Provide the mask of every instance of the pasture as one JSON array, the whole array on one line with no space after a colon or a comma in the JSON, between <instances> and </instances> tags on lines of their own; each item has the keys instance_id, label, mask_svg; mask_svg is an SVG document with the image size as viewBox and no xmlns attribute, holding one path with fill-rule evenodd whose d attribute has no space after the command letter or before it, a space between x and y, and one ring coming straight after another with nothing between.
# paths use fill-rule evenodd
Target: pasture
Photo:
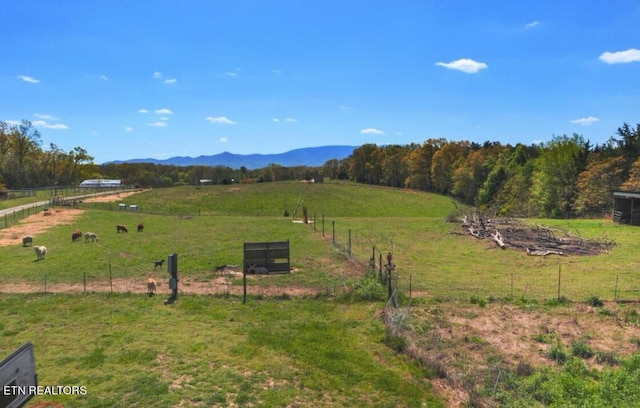
<instances>
[{"instance_id":1,"label":"pasture","mask_svg":"<svg viewBox=\"0 0 640 408\"><path fill-rule=\"evenodd\" d=\"M528 256L522 251L497 249L496 244L461 234L459 225L444 220L456 207L450 199L436 195L346 183L307 184L284 182L246 185L183 187L145 191L121 200L138 206L139 212L117 210L119 202L81 205L82 212L71 223L58 225L34 236L34 245L47 245L47 258L37 262L33 248L21 246L21 237L16 237L16 245L0 246L0 289L19 284L34 289L32 294L0 293L0 309L7 318L0 322L0 357L27 341L34 341L39 381L46 385L88 385L88 396L55 398L69 406L316 406L381 406L438 406L425 379L434 375L384 345L385 330L379 315L384 303L349 303L339 295L363 274L373 247L382 253L393 252L403 303L411 293L415 313L429 317L434 304L453 305L476 299L527 299L542 302L559 297L582 303L591 295L608 300L638 301L637 246L640 228L612 224L611 220L534 220L530 222L561 228L588 239L611 239L617 244L608 254L591 257ZM243 281L236 275L229 278L231 297L223 289L188 293L189 287L214 281L216 265L242 265L242 242L286 240L290 239L292 274L257 276L248 281L249 301L243 305L237 291ZM154 262L177 252L182 293L175 304L167 307L162 302L168 293L166 267L154 270ZM71 242L72 231L96 232L99 242ZM73 293L42 294L45 280L48 285L69 285ZM316 225L291 222L294 213L299 220L305 205ZM148 277L159 282L158 296L145 295ZM132 285L110 293L109 279L126 280ZM345 258L345 246L350 235L354 263ZM83 277L100 286L82 291ZM117 224L128 225L129 233L116 233ZM144 232L135 230L144 221Z\"/></svg>"}]
</instances>

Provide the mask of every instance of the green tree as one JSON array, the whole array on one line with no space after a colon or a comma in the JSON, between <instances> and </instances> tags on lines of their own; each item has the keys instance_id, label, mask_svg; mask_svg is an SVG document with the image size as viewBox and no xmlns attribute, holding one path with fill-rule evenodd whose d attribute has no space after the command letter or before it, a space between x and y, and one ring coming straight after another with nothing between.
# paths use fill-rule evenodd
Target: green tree
<instances>
[{"instance_id":1,"label":"green tree","mask_svg":"<svg viewBox=\"0 0 640 408\"><path fill-rule=\"evenodd\" d=\"M570 217L574 212L574 202L577 195L577 182L578 176L585 166L585 156L588 151L588 145L580 135L575 134L571 137L564 136L556 136L547 144L541 146L541 154L535 161L535 166L531 199L534 206L541 215L554 217L561 216Z\"/></svg>"}]
</instances>

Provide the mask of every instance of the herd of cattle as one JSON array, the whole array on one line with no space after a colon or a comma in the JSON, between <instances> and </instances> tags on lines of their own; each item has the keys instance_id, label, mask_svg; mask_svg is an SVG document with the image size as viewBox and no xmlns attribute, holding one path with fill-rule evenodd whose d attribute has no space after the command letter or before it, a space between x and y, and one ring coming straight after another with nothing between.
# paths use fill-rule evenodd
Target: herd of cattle
<instances>
[{"instance_id":1,"label":"herd of cattle","mask_svg":"<svg viewBox=\"0 0 640 408\"><path fill-rule=\"evenodd\" d=\"M34 246L33 245L33 236L29 235L25 235L22 240L22 245L26 247L27 246L33 246L34 250L36 254L37 260L41 260L45 258L47 251L47 249L44 245ZM71 241L74 242L80 241L84 235L85 242L98 242L99 239L96 233L92 232L87 232L83 234L81 230L76 230L71 233ZM120 224L116 226L116 233L127 233L128 231L127 226ZM140 232L144 231L144 225L142 222L137 225L137 231Z\"/></svg>"}]
</instances>

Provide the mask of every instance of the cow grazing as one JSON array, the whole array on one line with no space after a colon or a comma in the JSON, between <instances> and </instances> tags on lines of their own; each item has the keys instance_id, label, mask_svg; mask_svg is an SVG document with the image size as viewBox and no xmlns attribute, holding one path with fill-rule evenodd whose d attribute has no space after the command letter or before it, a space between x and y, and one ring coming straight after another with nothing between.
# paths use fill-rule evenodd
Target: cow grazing
<instances>
[{"instance_id":1,"label":"cow grazing","mask_svg":"<svg viewBox=\"0 0 640 408\"><path fill-rule=\"evenodd\" d=\"M156 282L153 278L149 278L147 281L147 284L148 296L151 297L157 292L157 286Z\"/></svg>"},{"instance_id":2,"label":"cow grazing","mask_svg":"<svg viewBox=\"0 0 640 408\"><path fill-rule=\"evenodd\" d=\"M44 246L35 246L34 248L37 258L37 260L44 260L47 252L47 248Z\"/></svg>"},{"instance_id":3,"label":"cow grazing","mask_svg":"<svg viewBox=\"0 0 640 408\"><path fill-rule=\"evenodd\" d=\"M153 268L155 271L156 267L162 267L164 262L164 259L158 261L154 261L154 268Z\"/></svg>"},{"instance_id":4,"label":"cow grazing","mask_svg":"<svg viewBox=\"0 0 640 408\"><path fill-rule=\"evenodd\" d=\"M142 222L137 225L137 231L139 232L143 232L144 228L144 224Z\"/></svg>"},{"instance_id":5,"label":"cow grazing","mask_svg":"<svg viewBox=\"0 0 640 408\"><path fill-rule=\"evenodd\" d=\"M92 232L89 232L85 233L85 242L98 242L98 239L97 234L96 234Z\"/></svg>"},{"instance_id":6,"label":"cow grazing","mask_svg":"<svg viewBox=\"0 0 640 408\"><path fill-rule=\"evenodd\" d=\"M23 246L31 246L33 243L33 237L29 235L23 237L22 242Z\"/></svg>"},{"instance_id":7,"label":"cow grazing","mask_svg":"<svg viewBox=\"0 0 640 408\"><path fill-rule=\"evenodd\" d=\"M128 230L126 226L124 225L117 225L117 233L123 232L124 233L128 233Z\"/></svg>"},{"instance_id":8,"label":"cow grazing","mask_svg":"<svg viewBox=\"0 0 640 408\"><path fill-rule=\"evenodd\" d=\"M71 236L72 242L79 241L81 241L80 240L82 236L82 232L80 230L76 230L72 232Z\"/></svg>"}]
</instances>

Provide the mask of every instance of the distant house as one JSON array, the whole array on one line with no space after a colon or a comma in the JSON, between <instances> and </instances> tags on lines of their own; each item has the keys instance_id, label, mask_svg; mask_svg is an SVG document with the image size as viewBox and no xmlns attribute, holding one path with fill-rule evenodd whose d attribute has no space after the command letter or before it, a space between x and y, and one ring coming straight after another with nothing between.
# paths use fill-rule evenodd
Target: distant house
<instances>
[{"instance_id":1,"label":"distant house","mask_svg":"<svg viewBox=\"0 0 640 408\"><path fill-rule=\"evenodd\" d=\"M113 188L121 186L121 180L107 179L89 179L82 181L79 185L80 188Z\"/></svg>"},{"instance_id":2,"label":"distant house","mask_svg":"<svg viewBox=\"0 0 640 408\"><path fill-rule=\"evenodd\" d=\"M640 193L636 192L623 192L619 191L613 193L614 202L613 213L613 221L619 223L632 225L636 226L640 225Z\"/></svg>"},{"instance_id":3,"label":"distant house","mask_svg":"<svg viewBox=\"0 0 640 408\"><path fill-rule=\"evenodd\" d=\"M200 184L203 185L211 185L213 184L213 180L211 179L200 179Z\"/></svg>"}]
</instances>

